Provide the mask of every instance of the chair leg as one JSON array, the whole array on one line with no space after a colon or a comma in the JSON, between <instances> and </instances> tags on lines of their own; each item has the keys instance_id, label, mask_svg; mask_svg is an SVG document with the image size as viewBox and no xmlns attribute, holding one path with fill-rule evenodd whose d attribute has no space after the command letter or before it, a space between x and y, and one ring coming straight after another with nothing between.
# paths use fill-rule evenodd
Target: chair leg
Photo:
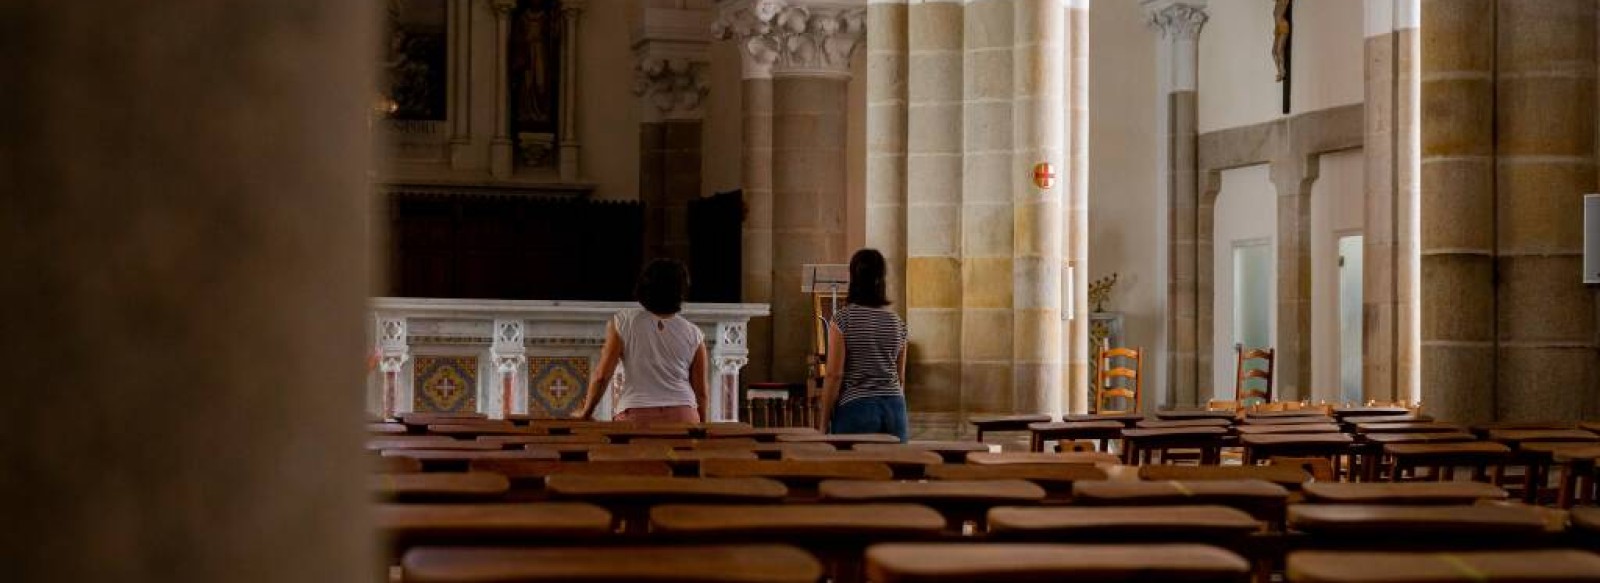
<instances>
[{"instance_id":1,"label":"chair leg","mask_svg":"<svg viewBox=\"0 0 1600 583\"><path fill-rule=\"evenodd\" d=\"M1576 476L1571 464L1562 464L1560 472L1559 483L1557 498L1557 506L1562 509L1567 509L1572 507L1574 501L1573 498L1576 488Z\"/></svg>"}]
</instances>

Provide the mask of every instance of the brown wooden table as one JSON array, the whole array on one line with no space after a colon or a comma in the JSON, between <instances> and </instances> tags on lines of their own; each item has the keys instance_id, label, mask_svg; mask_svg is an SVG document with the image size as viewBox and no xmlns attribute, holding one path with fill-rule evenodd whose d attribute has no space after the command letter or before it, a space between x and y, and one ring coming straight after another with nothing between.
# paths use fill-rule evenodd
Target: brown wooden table
<instances>
[{"instance_id":1,"label":"brown wooden table","mask_svg":"<svg viewBox=\"0 0 1600 583\"><path fill-rule=\"evenodd\" d=\"M713 427L707 430L707 436L712 437L725 437L730 436L749 437L761 442L776 442L778 437L785 435L817 435L822 433L816 429L809 427L785 427L742 429L719 428Z\"/></svg>"},{"instance_id":2,"label":"brown wooden table","mask_svg":"<svg viewBox=\"0 0 1600 583\"><path fill-rule=\"evenodd\" d=\"M571 474L588 475L643 476L669 477L673 472L672 466L660 461L625 461L579 462L564 461L487 459L470 461L469 470L475 472L493 472L505 476L510 480L513 490L509 499L538 499L544 495L545 478L552 475Z\"/></svg>"},{"instance_id":3,"label":"brown wooden table","mask_svg":"<svg viewBox=\"0 0 1600 583\"><path fill-rule=\"evenodd\" d=\"M983 442L985 433L1000 432L1016 432L1027 431L1030 424L1049 422L1053 420L1052 416L1039 414L1022 415L976 416L968 418L968 422L976 428L976 441Z\"/></svg>"},{"instance_id":4,"label":"brown wooden table","mask_svg":"<svg viewBox=\"0 0 1600 583\"><path fill-rule=\"evenodd\" d=\"M1116 455L1100 452L1070 452L1056 453L1034 452L1020 452L978 453L968 453L967 463L984 465L1021 464L1116 464L1120 461Z\"/></svg>"},{"instance_id":5,"label":"brown wooden table","mask_svg":"<svg viewBox=\"0 0 1600 583\"><path fill-rule=\"evenodd\" d=\"M1396 443L1383 445L1383 454L1392 460L1390 475L1391 481L1400 481L1407 470L1423 467L1434 467L1434 480L1453 479L1453 467L1469 466L1474 469L1473 477L1481 481L1486 475L1486 468L1494 467L1494 481L1497 485L1502 481L1504 465L1511 459L1511 449L1504 444L1484 442L1465 442L1461 443Z\"/></svg>"},{"instance_id":6,"label":"brown wooden table","mask_svg":"<svg viewBox=\"0 0 1600 583\"><path fill-rule=\"evenodd\" d=\"M1487 440L1508 445L1512 450L1512 459L1525 467L1523 487L1523 501L1535 504L1548 481L1548 469L1552 463L1551 450L1534 446L1534 444L1565 443L1576 443L1593 444L1600 443L1600 435L1579 429L1490 429L1487 433Z\"/></svg>"},{"instance_id":7,"label":"brown wooden table","mask_svg":"<svg viewBox=\"0 0 1600 583\"><path fill-rule=\"evenodd\" d=\"M505 583L510 581L564 583L579 581L591 583L682 583L686 581L715 581L721 583L814 583L824 575L820 563L802 549L786 545L727 545L709 546L566 548L456 548L428 547L414 549L406 554L402 563L407 583Z\"/></svg>"},{"instance_id":8,"label":"brown wooden table","mask_svg":"<svg viewBox=\"0 0 1600 583\"><path fill-rule=\"evenodd\" d=\"M404 434L408 432L408 428L404 424L387 422L370 422L366 424L366 431L371 434L388 435Z\"/></svg>"},{"instance_id":9,"label":"brown wooden table","mask_svg":"<svg viewBox=\"0 0 1600 583\"><path fill-rule=\"evenodd\" d=\"M716 478L766 478L783 482L789 489L789 496L795 498L814 498L820 481L831 479L870 480L891 480L894 474L889 465L879 462L855 460L707 460L700 466L701 476Z\"/></svg>"},{"instance_id":10,"label":"brown wooden table","mask_svg":"<svg viewBox=\"0 0 1600 583\"><path fill-rule=\"evenodd\" d=\"M933 452L941 456L946 463L965 463L965 458L968 453L990 451L989 446L980 442L960 441L913 441L903 444L880 444L874 443L854 445L851 449L859 451L901 451L905 450Z\"/></svg>"},{"instance_id":11,"label":"brown wooden table","mask_svg":"<svg viewBox=\"0 0 1600 583\"><path fill-rule=\"evenodd\" d=\"M830 444L842 449L848 449L858 444L871 443L900 444L901 440L897 436L885 434L822 434L781 434L776 437L777 442L794 443L823 443Z\"/></svg>"},{"instance_id":12,"label":"brown wooden table","mask_svg":"<svg viewBox=\"0 0 1600 583\"><path fill-rule=\"evenodd\" d=\"M1382 505L1458 505L1471 504L1479 500L1504 500L1510 495L1503 489L1488 483L1455 481L1451 482L1366 483L1340 483L1318 482L1306 484L1304 490L1307 502Z\"/></svg>"},{"instance_id":13,"label":"brown wooden table","mask_svg":"<svg viewBox=\"0 0 1600 583\"><path fill-rule=\"evenodd\" d=\"M1468 583L1494 581L1513 581L1521 583L1558 582L1600 582L1600 556L1576 550L1523 550L1519 551L1477 551L1446 553L1302 551L1289 554L1287 562L1290 583L1370 583L1380 581L1403 583Z\"/></svg>"},{"instance_id":14,"label":"brown wooden table","mask_svg":"<svg viewBox=\"0 0 1600 583\"><path fill-rule=\"evenodd\" d=\"M1127 465L1133 465L1139 463L1150 464L1152 452L1160 452L1164 463L1167 451L1174 449L1200 449L1200 458L1199 463L1203 465L1220 463L1220 454L1224 438L1228 435L1229 429L1221 427L1174 427L1176 428L1130 429L1122 430L1122 462Z\"/></svg>"},{"instance_id":15,"label":"brown wooden table","mask_svg":"<svg viewBox=\"0 0 1600 583\"><path fill-rule=\"evenodd\" d=\"M927 478L935 480L1026 480L1043 487L1049 496L1060 497L1070 494L1073 483L1083 480L1104 480L1108 477L1104 470L1089 464L1009 464L1001 465L948 464L927 467Z\"/></svg>"},{"instance_id":16,"label":"brown wooden table","mask_svg":"<svg viewBox=\"0 0 1600 583\"><path fill-rule=\"evenodd\" d=\"M1269 417L1247 417L1240 426L1275 425L1314 424L1336 424L1337 420L1331 417L1319 415L1311 415L1307 416Z\"/></svg>"},{"instance_id":17,"label":"brown wooden table","mask_svg":"<svg viewBox=\"0 0 1600 583\"><path fill-rule=\"evenodd\" d=\"M460 438L472 438L483 435L541 435L545 433L541 430L516 426L508 422L475 422L473 423L441 423L429 424L426 428L426 433L433 435L445 435Z\"/></svg>"},{"instance_id":18,"label":"brown wooden table","mask_svg":"<svg viewBox=\"0 0 1600 583\"><path fill-rule=\"evenodd\" d=\"M1246 560L1226 550L1210 546L1186 544L1128 545L1084 545L1037 543L962 543L956 544L895 543L875 545L866 551L868 577L876 583L963 583L979 581L990 583L1069 581L1076 583L1143 582L1241 582L1248 579L1251 567Z\"/></svg>"},{"instance_id":19,"label":"brown wooden table","mask_svg":"<svg viewBox=\"0 0 1600 583\"><path fill-rule=\"evenodd\" d=\"M1307 482L1311 481L1311 476L1301 468L1288 465L1223 466L1219 465L1193 466L1154 465L1140 467L1138 473L1139 479L1155 481L1237 480L1260 480L1270 482L1291 490L1298 490Z\"/></svg>"},{"instance_id":20,"label":"brown wooden table","mask_svg":"<svg viewBox=\"0 0 1600 583\"><path fill-rule=\"evenodd\" d=\"M1600 454L1600 442L1524 442L1513 455L1527 464L1528 484L1546 484L1551 468L1559 468L1556 504L1563 508L1569 508L1575 503L1581 503L1579 494L1586 501L1592 486L1586 490L1580 483L1586 477L1592 477L1595 460ZM1525 494L1532 493L1530 488Z\"/></svg>"},{"instance_id":21,"label":"brown wooden table","mask_svg":"<svg viewBox=\"0 0 1600 583\"><path fill-rule=\"evenodd\" d=\"M1063 415L1062 422L1084 422L1107 421L1116 421L1121 423L1126 427L1133 427L1137 422L1145 419L1144 415L1136 413L1123 413L1109 414L1088 413L1084 414L1073 414Z\"/></svg>"},{"instance_id":22,"label":"brown wooden table","mask_svg":"<svg viewBox=\"0 0 1600 583\"><path fill-rule=\"evenodd\" d=\"M1559 505L1564 508L1569 508L1576 503L1585 505L1594 503L1597 478L1597 461L1600 461L1600 447L1566 448L1552 453L1552 458L1554 463L1561 467Z\"/></svg>"},{"instance_id":23,"label":"brown wooden table","mask_svg":"<svg viewBox=\"0 0 1600 583\"><path fill-rule=\"evenodd\" d=\"M461 473L425 473L373 475L368 477L370 490L380 499L402 502L482 502L502 499L510 489L510 480L502 474L483 472Z\"/></svg>"},{"instance_id":24,"label":"brown wooden table","mask_svg":"<svg viewBox=\"0 0 1600 583\"><path fill-rule=\"evenodd\" d=\"M579 503L415 504L383 503L374 508L375 525L395 551L419 544L475 544L556 542L565 543L574 540L594 540L612 533L612 515L599 506Z\"/></svg>"},{"instance_id":25,"label":"brown wooden table","mask_svg":"<svg viewBox=\"0 0 1600 583\"><path fill-rule=\"evenodd\" d=\"M1371 433L1359 435L1353 450L1358 457L1362 480L1370 482L1381 480L1381 469L1390 465L1383 451L1384 446L1391 444L1416 444L1461 443L1476 441L1476 437L1466 432L1448 432L1446 433Z\"/></svg>"},{"instance_id":26,"label":"brown wooden table","mask_svg":"<svg viewBox=\"0 0 1600 583\"><path fill-rule=\"evenodd\" d=\"M1083 440L1100 441L1100 451L1108 451L1107 442L1121 437L1121 432L1126 426L1123 422L1112 420L1102 421L1078 421L1035 423L1028 426L1030 437L1029 451L1044 452L1043 444L1047 441L1074 441Z\"/></svg>"},{"instance_id":27,"label":"brown wooden table","mask_svg":"<svg viewBox=\"0 0 1600 583\"><path fill-rule=\"evenodd\" d=\"M577 444L610 444L609 438L603 435L592 434L580 435L569 434L557 435L535 434L526 434L522 435L484 435L477 437L477 441L498 444L504 448L519 448L531 444L551 445L558 444L562 445Z\"/></svg>"},{"instance_id":28,"label":"brown wooden table","mask_svg":"<svg viewBox=\"0 0 1600 583\"><path fill-rule=\"evenodd\" d=\"M1244 435L1240 436L1240 443L1244 449L1244 464L1254 464L1277 456L1292 457L1324 457L1333 459L1335 472L1338 476L1342 456L1349 454L1354 440L1350 435L1339 433L1314 433L1312 434L1266 434Z\"/></svg>"},{"instance_id":29,"label":"brown wooden table","mask_svg":"<svg viewBox=\"0 0 1600 583\"><path fill-rule=\"evenodd\" d=\"M1361 434L1396 433L1460 433L1465 432L1465 428L1457 424L1440 422L1363 422L1354 424L1355 432Z\"/></svg>"},{"instance_id":30,"label":"brown wooden table","mask_svg":"<svg viewBox=\"0 0 1600 583\"><path fill-rule=\"evenodd\" d=\"M1239 539L1262 529L1261 521L1244 512L1224 506L1196 505L1190 506L1134 507L1004 507L991 510L988 516L989 532L999 538L1012 539L1043 539L1065 542L1210 542Z\"/></svg>"},{"instance_id":31,"label":"brown wooden table","mask_svg":"<svg viewBox=\"0 0 1600 583\"><path fill-rule=\"evenodd\" d=\"M1133 481L1085 481L1074 484L1073 499L1076 504L1095 506L1158 506L1221 505L1239 509L1272 524L1281 524L1289 493L1283 486L1260 480Z\"/></svg>"},{"instance_id":32,"label":"brown wooden table","mask_svg":"<svg viewBox=\"0 0 1600 583\"><path fill-rule=\"evenodd\" d=\"M447 436L429 435L395 435L391 436L372 437L366 440L365 447L368 451L379 451L393 449L499 449L494 447L485 446L471 441L459 440Z\"/></svg>"}]
</instances>

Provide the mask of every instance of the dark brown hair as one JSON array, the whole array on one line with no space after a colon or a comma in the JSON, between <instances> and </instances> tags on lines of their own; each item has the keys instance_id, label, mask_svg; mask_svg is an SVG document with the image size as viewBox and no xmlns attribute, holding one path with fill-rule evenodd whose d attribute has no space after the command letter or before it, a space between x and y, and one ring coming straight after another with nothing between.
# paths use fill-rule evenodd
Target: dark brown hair
<instances>
[{"instance_id":1,"label":"dark brown hair","mask_svg":"<svg viewBox=\"0 0 1600 583\"><path fill-rule=\"evenodd\" d=\"M643 268L637 280L634 292L635 299L648 311L661 315L669 315L681 312L690 284L688 273L683 263L673 259L659 258L651 261Z\"/></svg>"},{"instance_id":2,"label":"dark brown hair","mask_svg":"<svg viewBox=\"0 0 1600 583\"><path fill-rule=\"evenodd\" d=\"M868 248L857 251L852 257L849 264L850 280L847 299L848 303L869 307L883 307L891 304L887 297L886 284L887 267L885 258L878 250Z\"/></svg>"}]
</instances>

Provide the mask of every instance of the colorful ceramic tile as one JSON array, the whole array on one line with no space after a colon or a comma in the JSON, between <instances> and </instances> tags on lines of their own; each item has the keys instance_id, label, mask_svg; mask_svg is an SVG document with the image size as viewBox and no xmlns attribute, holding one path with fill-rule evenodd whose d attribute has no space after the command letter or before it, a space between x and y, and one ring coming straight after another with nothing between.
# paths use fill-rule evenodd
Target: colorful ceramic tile
<instances>
[{"instance_id":1,"label":"colorful ceramic tile","mask_svg":"<svg viewBox=\"0 0 1600 583\"><path fill-rule=\"evenodd\" d=\"M529 357L529 413L537 417L564 418L582 406L584 391L588 382L590 367L589 358L576 356L559 357Z\"/></svg>"},{"instance_id":2,"label":"colorful ceramic tile","mask_svg":"<svg viewBox=\"0 0 1600 583\"><path fill-rule=\"evenodd\" d=\"M413 358L414 368L413 384L414 390L414 410L420 412L472 412L477 410L478 358L474 356L417 356Z\"/></svg>"}]
</instances>

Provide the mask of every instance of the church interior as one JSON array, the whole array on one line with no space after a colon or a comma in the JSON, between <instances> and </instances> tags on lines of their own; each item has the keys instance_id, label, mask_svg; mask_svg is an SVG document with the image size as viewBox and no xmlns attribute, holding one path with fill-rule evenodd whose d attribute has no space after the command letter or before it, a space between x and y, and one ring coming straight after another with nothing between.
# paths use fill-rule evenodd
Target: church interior
<instances>
[{"instance_id":1,"label":"church interior","mask_svg":"<svg viewBox=\"0 0 1600 583\"><path fill-rule=\"evenodd\" d=\"M889 583L1129 582L1378 583L1600 581L1600 0L104 0L90 3L13 0L0 7L0 184L0 246L10 368L0 493L14 501L4 581L219 581ZM866 402L885 405L881 430L851 430ZM651 415L680 408L692 423Z\"/></svg>"}]
</instances>

